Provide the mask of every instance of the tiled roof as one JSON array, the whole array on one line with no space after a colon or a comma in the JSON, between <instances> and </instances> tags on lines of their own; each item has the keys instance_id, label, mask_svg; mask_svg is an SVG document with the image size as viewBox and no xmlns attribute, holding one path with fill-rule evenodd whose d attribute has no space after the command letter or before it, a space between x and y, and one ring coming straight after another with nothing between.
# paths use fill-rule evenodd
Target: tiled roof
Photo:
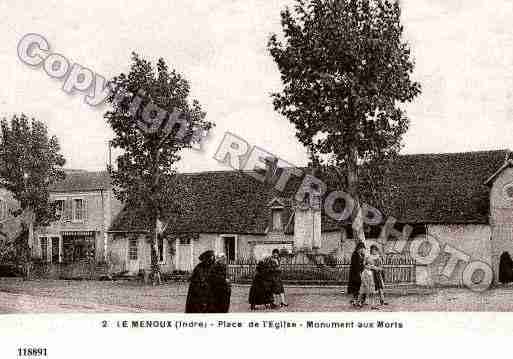
<instances>
[{"instance_id":1,"label":"tiled roof","mask_svg":"<svg viewBox=\"0 0 513 359\"><path fill-rule=\"evenodd\" d=\"M361 200L378 209L386 216L394 216L400 223L488 223L489 203L489 188L484 183L504 162L510 151L505 150L461 153L435 154L401 155L389 165L385 180L379 185L363 178L361 184ZM196 233L236 233L263 234L268 226L270 217L269 202L276 197L292 199L300 183L300 179L290 180L285 191L278 193L269 185L259 182L246 173L231 171L220 171L191 174L181 174L176 177L176 184L181 191L175 200L183 207L179 214L169 215L168 231L179 233L191 232ZM112 223L111 230L118 231L143 230L149 227L143 210L125 208ZM332 231L340 228L340 224L323 214L323 231ZM344 190L332 183L327 186L332 189ZM287 228L288 233L294 229Z\"/></svg>"},{"instance_id":2,"label":"tiled roof","mask_svg":"<svg viewBox=\"0 0 513 359\"><path fill-rule=\"evenodd\" d=\"M111 180L108 173L106 171L94 172L75 170L70 171L66 170L66 178L63 180L56 183L50 187L50 192L67 192L90 191L105 189L111 189Z\"/></svg>"},{"instance_id":3,"label":"tiled roof","mask_svg":"<svg viewBox=\"0 0 513 359\"><path fill-rule=\"evenodd\" d=\"M392 216L404 223L488 223L489 207L489 188L484 183L497 169L501 167L510 154L506 149L497 151L485 151L461 153L411 155L399 156L397 160L392 164L387 183L394 186L394 190L389 192L382 202L385 204L380 209L385 215ZM370 186L366 185L366 201L373 206L372 199L376 197L368 194Z\"/></svg>"}]
</instances>

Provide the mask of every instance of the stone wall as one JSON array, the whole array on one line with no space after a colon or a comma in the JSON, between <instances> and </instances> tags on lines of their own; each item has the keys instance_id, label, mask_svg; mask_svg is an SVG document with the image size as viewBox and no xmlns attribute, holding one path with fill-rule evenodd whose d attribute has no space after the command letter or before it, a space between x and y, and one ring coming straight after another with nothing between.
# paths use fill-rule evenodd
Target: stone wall
<instances>
[{"instance_id":1,"label":"stone wall","mask_svg":"<svg viewBox=\"0 0 513 359\"><path fill-rule=\"evenodd\" d=\"M499 256L504 252L509 252L513 257L513 168L507 168L501 172L492 185L490 197L490 220L492 241L491 250L492 262L496 281L498 280Z\"/></svg>"}]
</instances>

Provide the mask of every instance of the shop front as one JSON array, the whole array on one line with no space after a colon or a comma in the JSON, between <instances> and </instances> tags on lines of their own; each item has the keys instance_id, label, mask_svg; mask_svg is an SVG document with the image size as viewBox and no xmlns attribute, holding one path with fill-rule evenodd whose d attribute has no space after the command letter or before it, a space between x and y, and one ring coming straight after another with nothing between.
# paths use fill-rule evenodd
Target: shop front
<instances>
[{"instance_id":1,"label":"shop front","mask_svg":"<svg viewBox=\"0 0 513 359\"><path fill-rule=\"evenodd\" d=\"M97 245L96 241L98 232L94 231L62 231L57 234L41 234L39 238L41 261L37 266L39 267L37 271L42 277L61 278L65 279L80 278L86 279L95 278L102 275L104 271L103 265L98 264L97 255Z\"/></svg>"}]
</instances>

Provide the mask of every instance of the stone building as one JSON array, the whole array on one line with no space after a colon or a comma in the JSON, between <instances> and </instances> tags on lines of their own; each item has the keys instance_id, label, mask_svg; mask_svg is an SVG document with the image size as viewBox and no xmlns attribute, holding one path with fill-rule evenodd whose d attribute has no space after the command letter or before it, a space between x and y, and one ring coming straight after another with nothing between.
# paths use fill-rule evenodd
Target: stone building
<instances>
[{"instance_id":1,"label":"stone building","mask_svg":"<svg viewBox=\"0 0 513 359\"><path fill-rule=\"evenodd\" d=\"M113 219L119 212L122 206L114 197L110 178L107 172L92 172L76 170L66 172L66 178L50 187L50 200L56 202L59 219L48 226L35 228L34 235L33 256L40 259L44 262L70 264L86 261L105 262L109 248L107 231Z\"/></svg>"},{"instance_id":2,"label":"stone building","mask_svg":"<svg viewBox=\"0 0 513 359\"><path fill-rule=\"evenodd\" d=\"M438 241L441 249L440 254L426 269L427 280L447 285L460 284L465 263L461 260L448 278L443 275L449 256L443 249L448 245L463 252L473 259L490 264L496 273L499 255L505 251L513 252L513 168L509 150L460 153L405 155L399 157L386 169L385 180L376 185L371 178L361 180L361 200L383 213L383 222L392 216L396 221L395 229L402 231L407 223L413 229L407 239L407 245L415 238L429 235ZM294 198L302 179L292 179L283 191L276 191L270 183L261 183L247 172L219 171L178 175L176 184L181 190L174 200L180 205L180 212L167 216L168 225L164 234L159 241L160 257L164 270L189 270L196 264L199 254L208 249L226 253L230 260L268 255L273 248L292 250L307 248L313 251L339 257L350 256L354 246L349 223L336 221L326 215L324 198L297 203ZM128 258L128 266L132 271L148 267L150 262L149 247L146 238L149 227L144 215L137 209L125 208L114 220L110 229L110 248L119 252L119 257ZM398 238L388 235L380 224L365 227L368 241L376 243L387 253L396 249ZM340 190L336 185L327 181L329 190Z\"/></svg>"}]
</instances>

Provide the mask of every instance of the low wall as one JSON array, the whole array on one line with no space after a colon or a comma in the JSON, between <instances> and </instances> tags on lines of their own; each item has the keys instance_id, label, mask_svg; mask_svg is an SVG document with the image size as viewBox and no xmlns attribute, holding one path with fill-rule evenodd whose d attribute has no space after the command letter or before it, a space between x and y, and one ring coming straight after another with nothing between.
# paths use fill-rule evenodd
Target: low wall
<instances>
[{"instance_id":1,"label":"low wall","mask_svg":"<svg viewBox=\"0 0 513 359\"><path fill-rule=\"evenodd\" d=\"M108 272L106 264L99 264L92 262L81 262L66 264L60 263L56 264L52 263L45 263L37 262L32 265L31 278L44 279L86 279L95 280L106 276Z\"/></svg>"}]
</instances>

